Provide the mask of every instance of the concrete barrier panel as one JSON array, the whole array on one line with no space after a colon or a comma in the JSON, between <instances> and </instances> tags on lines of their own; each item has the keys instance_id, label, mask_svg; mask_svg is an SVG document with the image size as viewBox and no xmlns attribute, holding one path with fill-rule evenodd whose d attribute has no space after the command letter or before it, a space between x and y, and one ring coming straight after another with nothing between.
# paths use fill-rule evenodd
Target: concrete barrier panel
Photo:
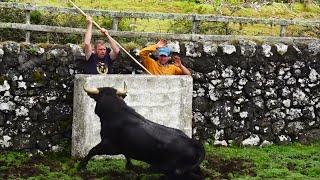
<instances>
[{"instance_id":1,"label":"concrete barrier panel","mask_svg":"<svg viewBox=\"0 0 320 180\"><path fill-rule=\"evenodd\" d=\"M73 114L72 137L72 156L79 157L84 157L89 151L93 147L101 141L100 134L100 121L98 116L94 112L96 102L86 94L83 89L83 85L85 84L89 87L106 87L123 88L124 81L127 85L128 89L127 97L125 98L125 102L146 118L154 122L170 127L180 129L190 137L192 134L192 99L193 81L191 76L161 76L139 75L87 75L79 74L75 76L74 83L74 99Z\"/></svg>"}]
</instances>

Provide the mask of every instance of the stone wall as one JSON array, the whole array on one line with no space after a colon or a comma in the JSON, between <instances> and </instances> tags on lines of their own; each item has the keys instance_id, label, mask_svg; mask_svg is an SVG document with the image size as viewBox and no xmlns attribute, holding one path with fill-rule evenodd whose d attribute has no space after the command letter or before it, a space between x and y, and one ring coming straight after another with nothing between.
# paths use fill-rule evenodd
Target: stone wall
<instances>
[{"instance_id":1,"label":"stone wall","mask_svg":"<svg viewBox=\"0 0 320 180\"><path fill-rule=\"evenodd\" d=\"M183 58L183 63L193 71L194 92L193 105L193 131L194 137L216 144L227 145L233 143L240 145L262 145L272 143L287 143L292 141L309 142L320 138L320 103L319 99L320 69L320 42L288 44L278 43L264 43L245 40L221 43L209 42L173 42L169 44L174 50L180 52ZM59 149L63 144L70 144L72 117L73 79L75 74L82 73L83 52L79 46L71 45L20 44L13 42L2 42L0 46L0 149L23 149L33 151L49 151ZM123 53L115 65L117 73L126 74L138 74L144 72ZM132 55L137 54L139 50L132 50Z\"/></svg>"}]
</instances>

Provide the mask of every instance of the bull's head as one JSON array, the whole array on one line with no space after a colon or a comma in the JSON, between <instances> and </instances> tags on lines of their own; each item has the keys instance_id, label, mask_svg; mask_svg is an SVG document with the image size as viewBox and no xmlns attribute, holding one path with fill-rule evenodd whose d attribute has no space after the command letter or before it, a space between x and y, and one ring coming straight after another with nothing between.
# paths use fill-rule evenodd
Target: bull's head
<instances>
[{"instance_id":1,"label":"bull's head","mask_svg":"<svg viewBox=\"0 0 320 180\"><path fill-rule=\"evenodd\" d=\"M104 93L109 94L115 94L122 98L124 98L126 97L127 89L126 83L124 81L124 88L116 89L108 87L98 88L89 88L85 85L83 86L85 87L83 87L85 91L86 91L89 96L96 100L99 96L100 95Z\"/></svg>"}]
</instances>

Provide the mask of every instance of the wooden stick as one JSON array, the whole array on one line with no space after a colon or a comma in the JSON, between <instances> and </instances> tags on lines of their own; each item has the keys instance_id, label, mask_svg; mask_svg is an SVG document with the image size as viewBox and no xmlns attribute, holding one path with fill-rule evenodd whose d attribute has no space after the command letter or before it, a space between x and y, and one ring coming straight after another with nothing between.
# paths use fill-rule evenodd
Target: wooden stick
<instances>
[{"instance_id":1,"label":"wooden stick","mask_svg":"<svg viewBox=\"0 0 320 180\"><path fill-rule=\"evenodd\" d=\"M149 74L152 75L146 68L129 53L115 40L108 34L107 36L117 44L125 53L141 67ZM87 16L87 14L82 10L74 3L70 0L68 0L82 15ZM99 29L101 30L102 29L93 19L93 24Z\"/></svg>"}]
</instances>

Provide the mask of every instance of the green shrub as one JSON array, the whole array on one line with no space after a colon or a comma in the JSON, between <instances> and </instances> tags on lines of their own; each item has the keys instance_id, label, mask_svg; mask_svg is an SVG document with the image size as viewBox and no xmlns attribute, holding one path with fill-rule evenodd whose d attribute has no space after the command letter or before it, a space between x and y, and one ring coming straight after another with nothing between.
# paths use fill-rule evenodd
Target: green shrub
<instances>
[{"instance_id":1,"label":"green shrub","mask_svg":"<svg viewBox=\"0 0 320 180\"><path fill-rule=\"evenodd\" d=\"M0 8L0 21L3 22L20 23L24 23L26 18L24 11L20 10L4 8Z\"/></svg>"},{"instance_id":2,"label":"green shrub","mask_svg":"<svg viewBox=\"0 0 320 180\"><path fill-rule=\"evenodd\" d=\"M42 16L41 12L37 11L32 11L30 14L30 18L31 24L40 24L40 23L42 20Z\"/></svg>"},{"instance_id":3,"label":"green shrub","mask_svg":"<svg viewBox=\"0 0 320 180\"><path fill-rule=\"evenodd\" d=\"M170 24L170 28L169 26L168 32L183 34L187 34L191 32L192 27L192 23L191 21L183 20L179 20L175 21L171 23Z\"/></svg>"},{"instance_id":4,"label":"green shrub","mask_svg":"<svg viewBox=\"0 0 320 180\"><path fill-rule=\"evenodd\" d=\"M130 23L130 19L126 18L122 18L120 22L119 23L119 30L122 31L129 31L133 30L133 28Z\"/></svg>"}]
</instances>

